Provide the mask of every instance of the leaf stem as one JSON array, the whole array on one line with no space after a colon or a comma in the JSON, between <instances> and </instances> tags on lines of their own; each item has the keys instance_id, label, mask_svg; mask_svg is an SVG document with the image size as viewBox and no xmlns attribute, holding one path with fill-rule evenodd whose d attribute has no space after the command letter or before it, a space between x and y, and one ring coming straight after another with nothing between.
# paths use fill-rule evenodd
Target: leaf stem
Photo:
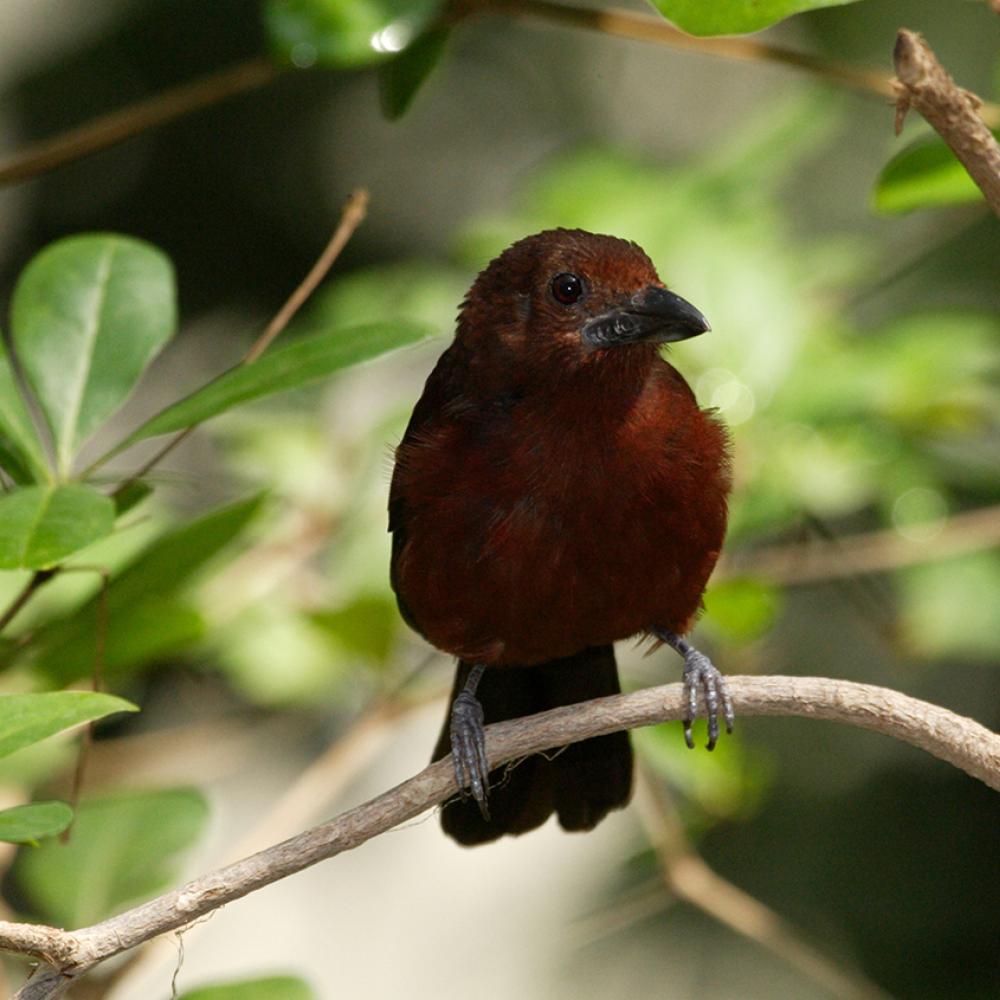
<instances>
[{"instance_id":1,"label":"leaf stem","mask_svg":"<svg viewBox=\"0 0 1000 1000\"><path fill-rule=\"evenodd\" d=\"M35 593L39 589L56 575L61 567L54 567L50 569L37 570L7 608L0 616L0 633L6 628Z\"/></svg>"}]
</instances>

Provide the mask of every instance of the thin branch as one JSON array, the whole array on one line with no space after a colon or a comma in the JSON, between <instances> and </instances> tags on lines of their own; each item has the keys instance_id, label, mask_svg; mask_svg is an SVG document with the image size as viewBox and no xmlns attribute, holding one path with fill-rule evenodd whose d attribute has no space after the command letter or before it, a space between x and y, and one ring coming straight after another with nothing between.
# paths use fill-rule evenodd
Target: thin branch
<instances>
[{"instance_id":1,"label":"thin branch","mask_svg":"<svg viewBox=\"0 0 1000 1000\"><path fill-rule=\"evenodd\" d=\"M771 908L714 871L689 842L674 806L640 766L637 801L639 817L659 858L664 885L677 898L700 910L734 932L752 941L821 986L826 992L843 1000L888 1000L887 995L854 970L843 968L805 941L798 932Z\"/></svg>"},{"instance_id":2,"label":"thin branch","mask_svg":"<svg viewBox=\"0 0 1000 1000\"><path fill-rule=\"evenodd\" d=\"M285 328L326 275L366 215L370 196L365 188L358 188L352 193L344 207L340 220L328 244L307 275L278 312L263 333L251 347L243 359L243 364L251 364L259 358L273 341Z\"/></svg>"},{"instance_id":3,"label":"thin branch","mask_svg":"<svg viewBox=\"0 0 1000 1000\"><path fill-rule=\"evenodd\" d=\"M199 80L172 88L122 109L94 119L78 127L36 144L19 153L0 166L0 186L26 180L115 145L144 132L271 82L282 72L282 68L268 58L257 57L214 73Z\"/></svg>"},{"instance_id":4,"label":"thin branch","mask_svg":"<svg viewBox=\"0 0 1000 1000\"><path fill-rule=\"evenodd\" d=\"M894 94L889 77L876 71L842 64L818 56L797 52L748 37L703 38L690 35L672 26L660 16L613 9L594 9L540 0L486 0L475 8L482 11L536 19L600 32L609 35L670 46L709 55L741 60L772 62L808 71L862 91L892 98Z\"/></svg>"},{"instance_id":5,"label":"thin branch","mask_svg":"<svg viewBox=\"0 0 1000 1000\"><path fill-rule=\"evenodd\" d=\"M961 512L941 521L939 531L930 538L917 540L903 536L895 528L838 537L831 543L795 543L739 551L724 557L714 578L718 580L744 573L783 585L798 585L875 573L951 558L1000 546L1000 505Z\"/></svg>"},{"instance_id":6,"label":"thin branch","mask_svg":"<svg viewBox=\"0 0 1000 1000\"><path fill-rule=\"evenodd\" d=\"M295 289L261 335L246 354L241 363L246 366L256 361L288 324L329 271L365 216L369 199L367 189L357 188L351 195L346 203L337 226L326 247L306 276ZM116 486L110 495L114 498L149 472L196 429L193 425L178 432L137 470ZM91 472L104 460L98 460L87 472Z\"/></svg>"},{"instance_id":7,"label":"thin branch","mask_svg":"<svg viewBox=\"0 0 1000 1000\"><path fill-rule=\"evenodd\" d=\"M916 108L942 137L979 187L996 214L1000 217L1000 147L987 126L984 103L975 95L959 87L939 62L928 45L918 33L902 28L898 34L893 56L898 79L894 82L897 96L896 131L898 136L910 105Z\"/></svg>"},{"instance_id":8,"label":"thin branch","mask_svg":"<svg viewBox=\"0 0 1000 1000\"><path fill-rule=\"evenodd\" d=\"M51 963L19 991L15 1000L40 1000L61 995L71 977L156 935L181 927L229 902L326 859L352 849L439 804L455 793L454 770L448 757L378 797L304 833L216 871L99 924L73 932L7 922L0 923L0 949L39 956ZM838 721L889 735L935 755L1000 791L1000 737L974 721L885 688L829 679L777 677L729 677L730 688L738 716L802 716ZM568 706L523 719L498 724L487 728L487 748L490 767L597 735L679 719L684 715L683 685L673 684Z\"/></svg>"},{"instance_id":9,"label":"thin branch","mask_svg":"<svg viewBox=\"0 0 1000 1000\"><path fill-rule=\"evenodd\" d=\"M4 630L38 590L56 575L57 569L36 570L29 580L0 617L0 633Z\"/></svg>"}]
</instances>

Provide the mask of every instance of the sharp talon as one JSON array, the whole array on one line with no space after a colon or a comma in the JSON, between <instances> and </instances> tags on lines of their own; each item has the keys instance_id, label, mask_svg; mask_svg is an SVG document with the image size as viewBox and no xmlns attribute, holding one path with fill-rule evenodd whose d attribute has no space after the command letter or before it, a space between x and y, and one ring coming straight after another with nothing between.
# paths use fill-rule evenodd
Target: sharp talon
<instances>
[{"instance_id":1,"label":"sharp talon","mask_svg":"<svg viewBox=\"0 0 1000 1000\"><path fill-rule=\"evenodd\" d=\"M471 793L484 819L490 819L487 804L489 781L489 769L485 746L484 719L482 707L478 700L466 690L457 696L452 707L450 726L451 745L456 783L463 799Z\"/></svg>"}]
</instances>

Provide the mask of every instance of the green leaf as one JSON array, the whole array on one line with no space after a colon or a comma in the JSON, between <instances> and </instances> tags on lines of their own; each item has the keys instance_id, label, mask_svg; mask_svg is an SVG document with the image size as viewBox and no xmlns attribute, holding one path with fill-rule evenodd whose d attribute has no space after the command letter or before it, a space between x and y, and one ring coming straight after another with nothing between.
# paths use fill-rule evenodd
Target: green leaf
<instances>
[{"instance_id":1,"label":"green leaf","mask_svg":"<svg viewBox=\"0 0 1000 1000\"><path fill-rule=\"evenodd\" d=\"M91 487L80 484L70 484L53 487L33 486L20 489L0 498L0 570L23 568L47 568L76 551L109 534L114 526L114 504L109 498Z\"/></svg>"},{"instance_id":2,"label":"green leaf","mask_svg":"<svg viewBox=\"0 0 1000 1000\"><path fill-rule=\"evenodd\" d=\"M378 75L380 102L384 115L391 120L401 118L408 109L417 92L440 60L450 31L449 27L436 27L424 33L395 57L381 65Z\"/></svg>"},{"instance_id":3,"label":"green leaf","mask_svg":"<svg viewBox=\"0 0 1000 1000\"><path fill-rule=\"evenodd\" d=\"M20 850L14 871L16 882L38 916L59 926L76 927L92 924L167 887L177 876L176 854L190 846L202 831L209 813L205 799L195 789L177 789L131 792L83 802L78 809L72 837L66 844L51 839L37 848Z\"/></svg>"},{"instance_id":4,"label":"green leaf","mask_svg":"<svg viewBox=\"0 0 1000 1000\"><path fill-rule=\"evenodd\" d=\"M52 480L52 472L46 459L44 448L39 438L37 430L30 416L5 348L0 340L0 433L4 455L0 463L9 474L18 481L24 481L24 476L39 482Z\"/></svg>"},{"instance_id":5,"label":"green leaf","mask_svg":"<svg viewBox=\"0 0 1000 1000\"><path fill-rule=\"evenodd\" d=\"M996 609L1000 600L1000 555L985 551L958 558L933 562L907 569L900 574L900 591L903 598L900 633L908 649L923 656L945 659L961 658L974 662L995 662L1000 654L1000 631L997 627Z\"/></svg>"},{"instance_id":6,"label":"green leaf","mask_svg":"<svg viewBox=\"0 0 1000 1000\"><path fill-rule=\"evenodd\" d=\"M69 825L73 817L73 811L67 804L57 801L48 801L19 806L0 811L0 841L25 844L35 844L40 840L63 832Z\"/></svg>"},{"instance_id":7,"label":"green leaf","mask_svg":"<svg viewBox=\"0 0 1000 1000\"><path fill-rule=\"evenodd\" d=\"M137 506L154 492L153 487L143 480L134 480L126 485L124 489L119 492L115 492L112 498L117 516L121 516Z\"/></svg>"},{"instance_id":8,"label":"green leaf","mask_svg":"<svg viewBox=\"0 0 1000 1000\"><path fill-rule=\"evenodd\" d=\"M403 321L374 324L306 337L282 349L266 354L253 364L237 366L196 392L161 412L139 428L123 443L123 447L145 438L178 430L197 424L242 402L303 385L349 366L368 360L395 348L423 339L428 334L423 326Z\"/></svg>"},{"instance_id":9,"label":"green leaf","mask_svg":"<svg viewBox=\"0 0 1000 1000\"><path fill-rule=\"evenodd\" d=\"M443 6L442 0L269 0L265 10L265 18L273 49L283 58L300 67L319 65L331 68L359 67L379 62L404 49L429 26Z\"/></svg>"},{"instance_id":10,"label":"green leaf","mask_svg":"<svg viewBox=\"0 0 1000 1000\"><path fill-rule=\"evenodd\" d=\"M759 638L771 628L780 609L781 593L776 587L757 580L746 578L731 578L711 585L706 596L707 621L731 641L746 642Z\"/></svg>"},{"instance_id":11,"label":"green leaf","mask_svg":"<svg viewBox=\"0 0 1000 1000\"><path fill-rule=\"evenodd\" d=\"M93 692L64 691L26 694L0 695L0 757L4 757L62 731L117 712L138 710L136 706L125 700L108 694Z\"/></svg>"},{"instance_id":12,"label":"green leaf","mask_svg":"<svg viewBox=\"0 0 1000 1000\"><path fill-rule=\"evenodd\" d=\"M917 140L892 158L882 170L873 193L873 205L877 211L887 214L900 214L923 208L947 206L981 201L983 194L946 143L934 134ZM1000 131L993 134L1000 138Z\"/></svg>"},{"instance_id":13,"label":"green leaf","mask_svg":"<svg viewBox=\"0 0 1000 1000\"><path fill-rule=\"evenodd\" d=\"M202 636L203 626L202 616L182 603L176 595L187 584L194 573L238 535L257 512L263 499L258 496L213 512L168 533L156 541L111 582L108 597L108 633L104 668L111 677L135 665L189 644ZM94 661L97 609L96 596L72 617L41 630L36 641L37 667L53 681L67 682L88 674Z\"/></svg>"},{"instance_id":14,"label":"green leaf","mask_svg":"<svg viewBox=\"0 0 1000 1000\"><path fill-rule=\"evenodd\" d=\"M276 976L249 980L245 980L199 988L182 993L177 1000L315 1000L315 993L303 979L290 976Z\"/></svg>"},{"instance_id":15,"label":"green leaf","mask_svg":"<svg viewBox=\"0 0 1000 1000\"><path fill-rule=\"evenodd\" d=\"M739 34L757 31L785 18L801 12L851 3L856 0L652 0L654 6L667 18L679 27L693 35Z\"/></svg>"},{"instance_id":16,"label":"green leaf","mask_svg":"<svg viewBox=\"0 0 1000 1000\"><path fill-rule=\"evenodd\" d=\"M172 267L165 255L147 243L114 234L90 234L62 239L40 252L23 271L14 290L11 309L12 341L51 430L60 474L68 476L80 443L121 406L152 358L172 336L176 321L175 287Z\"/></svg>"},{"instance_id":17,"label":"green leaf","mask_svg":"<svg viewBox=\"0 0 1000 1000\"><path fill-rule=\"evenodd\" d=\"M398 612L394 601L377 595L362 595L343 608L314 612L309 616L311 621L326 632L347 651L383 663L387 661L395 641Z\"/></svg>"}]
</instances>

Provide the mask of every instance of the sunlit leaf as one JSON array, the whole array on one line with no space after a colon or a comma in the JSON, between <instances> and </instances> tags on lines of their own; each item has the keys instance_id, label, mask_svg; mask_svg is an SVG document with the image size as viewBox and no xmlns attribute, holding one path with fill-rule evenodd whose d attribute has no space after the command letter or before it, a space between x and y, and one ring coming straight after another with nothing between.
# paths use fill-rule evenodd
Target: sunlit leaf
<instances>
[{"instance_id":1,"label":"sunlit leaf","mask_svg":"<svg viewBox=\"0 0 1000 1000\"><path fill-rule=\"evenodd\" d=\"M401 321L393 323L377 324L306 337L284 348L266 354L253 364L237 366L196 392L158 414L127 438L126 444L200 423L243 402L303 385L355 364L371 359L390 350L419 340L426 336L426 330L416 324Z\"/></svg>"},{"instance_id":2,"label":"sunlit leaf","mask_svg":"<svg viewBox=\"0 0 1000 1000\"><path fill-rule=\"evenodd\" d=\"M402 117L408 109L418 91L440 60L450 31L448 27L438 27L424 33L394 58L382 64L379 70L379 90L381 107L386 117L392 120Z\"/></svg>"},{"instance_id":3,"label":"sunlit leaf","mask_svg":"<svg viewBox=\"0 0 1000 1000\"><path fill-rule=\"evenodd\" d=\"M893 157L882 170L873 193L873 203L876 210L889 214L903 213L924 208L953 205L982 201L982 192L945 142L935 135L921 138ZM1000 139L1000 131L994 134Z\"/></svg>"},{"instance_id":4,"label":"sunlit leaf","mask_svg":"<svg viewBox=\"0 0 1000 1000\"><path fill-rule=\"evenodd\" d=\"M73 817L73 811L67 804L57 801L49 801L18 806L0 811L0 841L25 844L34 844L43 839L60 833L68 827Z\"/></svg>"},{"instance_id":5,"label":"sunlit leaf","mask_svg":"<svg viewBox=\"0 0 1000 1000\"><path fill-rule=\"evenodd\" d=\"M442 0L269 0L265 10L266 22L273 48L283 58L300 67L319 65L334 68L356 67L375 63L401 51L427 28L443 6Z\"/></svg>"},{"instance_id":6,"label":"sunlit leaf","mask_svg":"<svg viewBox=\"0 0 1000 1000\"><path fill-rule=\"evenodd\" d=\"M771 767L764 753L743 743L739 739L724 735L712 753L691 754L684 743L681 722L663 724L638 730L632 734L636 747L644 759L674 787L696 802L707 814L717 817L733 817L746 814L754 809L770 781ZM706 740L705 722L701 720L695 723L694 734L697 745L703 746Z\"/></svg>"},{"instance_id":7,"label":"sunlit leaf","mask_svg":"<svg viewBox=\"0 0 1000 1000\"><path fill-rule=\"evenodd\" d=\"M334 640L348 651L382 663L387 660L393 645L398 619L398 612L394 601L375 595L363 595L344 607L333 610L315 612L309 616L313 622L331 635Z\"/></svg>"},{"instance_id":8,"label":"sunlit leaf","mask_svg":"<svg viewBox=\"0 0 1000 1000\"><path fill-rule=\"evenodd\" d=\"M961 558L930 563L907 570L901 575L902 611L902 635L910 648L924 656L980 658L995 662L1000 651L1000 630L997 626L996 608L1000 606L1000 558L995 553L983 552Z\"/></svg>"},{"instance_id":9,"label":"sunlit leaf","mask_svg":"<svg viewBox=\"0 0 1000 1000\"><path fill-rule=\"evenodd\" d=\"M117 712L138 710L135 705L116 696L95 692L64 691L24 694L0 695L0 758L70 728Z\"/></svg>"},{"instance_id":10,"label":"sunlit leaf","mask_svg":"<svg viewBox=\"0 0 1000 1000\"><path fill-rule=\"evenodd\" d=\"M79 804L72 836L66 844L52 839L35 848L21 849L15 867L15 880L36 915L59 926L76 927L91 924L168 886L177 876L177 854L188 847L197 839L208 817L208 806L200 793L190 788L123 793Z\"/></svg>"},{"instance_id":11,"label":"sunlit leaf","mask_svg":"<svg viewBox=\"0 0 1000 1000\"><path fill-rule=\"evenodd\" d=\"M856 0L652 0L653 5L667 18L683 30L695 35L739 34L757 31L785 18L806 11L852 3Z\"/></svg>"},{"instance_id":12,"label":"sunlit leaf","mask_svg":"<svg viewBox=\"0 0 1000 1000\"><path fill-rule=\"evenodd\" d=\"M68 484L57 486L33 486L20 489L0 498L0 569L30 568L35 569L48 567L76 551L109 534L113 530L115 514L113 501L95 489L81 484Z\"/></svg>"},{"instance_id":13,"label":"sunlit leaf","mask_svg":"<svg viewBox=\"0 0 1000 1000\"><path fill-rule=\"evenodd\" d=\"M271 977L238 981L198 988L181 994L177 1000L315 1000L316 995L306 982L301 979L290 976L277 976Z\"/></svg>"},{"instance_id":14,"label":"sunlit leaf","mask_svg":"<svg viewBox=\"0 0 1000 1000\"><path fill-rule=\"evenodd\" d=\"M735 641L751 641L766 633L774 622L780 607L780 592L772 585L749 578L731 578L711 585L706 597L707 621L728 638Z\"/></svg>"},{"instance_id":15,"label":"sunlit leaf","mask_svg":"<svg viewBox=\"0 0 1000 1000\"><path fill-rule=\"evenodd\" d=\"M32 480L42 482L52 479L52 472L47 461L37 430L28 412L5 348L0 339L0 447L4 453L0 460L0 465L17 481Z\"/></svg>"},{"instance_id":16,"label":"sunlit leaf","mask_svg":"<svg viewBox=\"0 0 1000 1000\"><path fill-rule=\"evenodd\" d=\"M92 234L62 239L40 252L23 271L15 287L11 308L11 330L14 347L52 432L60 473L67 476L79 445L124 402L147 365L173 333L176 320L175 292L172 265L160 251L145 242L113 234Z\"/></svg>"}]
</instances>

